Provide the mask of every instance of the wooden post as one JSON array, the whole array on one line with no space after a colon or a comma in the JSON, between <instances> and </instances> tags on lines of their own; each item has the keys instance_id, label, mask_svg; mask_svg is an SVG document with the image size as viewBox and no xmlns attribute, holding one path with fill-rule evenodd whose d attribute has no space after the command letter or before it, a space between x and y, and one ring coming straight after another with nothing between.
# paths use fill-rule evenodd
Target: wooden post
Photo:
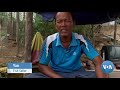
<instances>
[{"instance_id":1,"label":"wooden post","mask_svg":"<svg viewBox=\"0 0 120 90\"><path fill-rule=\"evenodd\" d=\"M117 21L115 19L114 28L114 45L116 45L116 38L117 26Z\"/></svg>"},{"instance_id":2,"label":"wooden post","mask_svg":"<svg viewBox=\"0 0 120 90\"><path fill-rule=\"evenodd\" d=\"M33 12L27 12L26 15L26 22L25 26L26 24L25 31L25 62L31 62L31 46L32 42L31 44L32 40L33 31L32 33L33 29Z\"/></svg>"},{"instance_id":3,"label":"wooden post","mask_svg":"<svg viewBox=\"0 0 120 90\"><path fill-rule=\"evenodd\" d=\"M92 38L92 42L93 46L95 46L94 37L94 26L93 24L91 28L91 32L92 36L91 34Z\"/></svg>"}]
</instances>

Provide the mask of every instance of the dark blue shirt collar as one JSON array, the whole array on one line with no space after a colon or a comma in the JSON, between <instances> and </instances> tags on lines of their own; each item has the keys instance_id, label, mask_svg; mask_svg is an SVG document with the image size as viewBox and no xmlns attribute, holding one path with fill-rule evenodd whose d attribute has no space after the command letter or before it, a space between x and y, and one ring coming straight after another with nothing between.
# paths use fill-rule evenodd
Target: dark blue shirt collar
<instances>
[{"instance_id":1,"label":"dark blue shirt collar","mask_svg":"<svg viewBox=\"0 0 120 90\"><path fill-rule=\"evenodd\" d=\"M76 39L74 35L74 33L72 33L72 39L71 43L69 47L72 46L77 46L78 45ZM61 42L59 33L58 32L57 39L56 46L63 46Z\"/></svg>"}]
</instances>

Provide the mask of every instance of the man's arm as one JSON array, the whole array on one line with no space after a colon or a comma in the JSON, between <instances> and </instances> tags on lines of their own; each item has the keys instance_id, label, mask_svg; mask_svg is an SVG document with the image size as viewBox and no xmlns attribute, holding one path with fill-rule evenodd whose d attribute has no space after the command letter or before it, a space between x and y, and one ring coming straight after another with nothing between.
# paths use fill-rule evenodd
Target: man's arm
<instances>
[{"instance_id":1,"label":"man's arm","mask_svg":"<svg viewBox=\"0 0 120 90\"><path fill-rule=\"evenodd\" d=\"M39 68L40 72L46 75L51 78L63 78L63 77L55 73L49 66L41 64L39 64Z\"/></svg>"},{"instance_id":2,"label":"man's arm","mask_svg":"<svg viewBox=\"0 0 120 90\"><path fill-rule=\"evenodd\" d=\"M95 65L95 69L96 77L99 78L109 78L109 75L107 74L105 74L102 72L101 65L103 61L101 57L99 56L96 57L96 59L95 57L93 61Z\"/></svg>"},{"instance_id":3,"label":"man's arm","mask_svg":"<svg viewBox=\"0 0 120 90\"><path fill-rule=\"evenodd\" d=\"M61 78L63 77L59 75L54 72L48 65L51 59L51 48L49 48L48 57L46 54L46 40L48 39L45 39L42 45L42 47L40 53L39 61L40 65L39 63L39 68L40 72L47 76L51 78ZM47 56L47 57L46 58L46 56Z\"/></svg>"}]
</instances>

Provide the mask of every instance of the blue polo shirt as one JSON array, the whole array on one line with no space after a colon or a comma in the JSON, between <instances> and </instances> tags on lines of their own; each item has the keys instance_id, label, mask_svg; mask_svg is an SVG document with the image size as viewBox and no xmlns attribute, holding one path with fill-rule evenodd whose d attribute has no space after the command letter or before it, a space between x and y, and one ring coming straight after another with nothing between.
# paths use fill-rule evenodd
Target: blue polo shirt
<instances>
[{"instance_id":1,"label":"blue polo shirt","mask_svg":"<svg viewBox=\"0 0 120 90\"><path fill-rule=\"evenodd\" d=\"M53 70L63 72L73 72L71 71L79 70L82 66L80 59L80 58L83 53L91 60L93 60L96 56L100 55L98 53L93 47L89 40L83 37L83 36L76 33L72 33L72 40L68 49L64 48L60 40L60 38L59 33L55 33L55 34L48 36L44 42L42 46L41 53L40 51L39 63L42 64L46 65L50 64L50 66ZM80 41L84 42L82 43L84 44L80 45L81 42Z\"/></svg>"}]
</instances>

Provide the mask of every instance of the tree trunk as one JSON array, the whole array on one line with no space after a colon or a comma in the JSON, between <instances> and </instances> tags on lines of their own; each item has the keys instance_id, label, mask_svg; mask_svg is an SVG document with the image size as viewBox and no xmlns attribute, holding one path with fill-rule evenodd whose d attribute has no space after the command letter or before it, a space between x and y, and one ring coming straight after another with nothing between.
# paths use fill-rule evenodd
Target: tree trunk
<instances>
[{"instance_id":1,"label":"tree trunk","mask_svg":"<svg viewBox=\"0 0 120 90\"><path fill-rule=\"evenodd\" d=\"M33 28L33 12L27 12L26 15L26 21L25 34L25 62L31 62L31 44L32 40Z\"/></svg>"},{"instance_id":2,"label":"tree trunk","mask_svg":"<svg viewBox=\"0 0 120 90\"><path fill-rule=\"evenodd\" d=\"M17 18L16 21L16 37L17 49L17 57L19 53L19 12L17 12L16 17Z\"/></svg>"},{"instance_id":3,"label":"tree trunk","mask_svg":"<svg viewBox=\"0 0 120 90\"><path fill-rule=\"evenodd\" d=\"M10 39L13 39L13 21L12 16L13 16L11 11L10 13Z\"/></svg>"},{"instance_id":4,"label":"tree trunk","mask_svg":"<svg viewBox=\"0 0 120 90\"><path fill-rule=\"evenodd\" d=\"M2 36L2 16L0 16L0 42L1 42L0 45L1 56L3 56L2 49L2 40L1 40Z\"/></svg>"},{"instance_id":5,"label":"tree trunk","mask_svg":"<svg viewBox=\"0 0 120 90\"><path fill-rule=\"evenodd\" d=\"M17 23L16 20L14 21L13 22L13 38L16 42L16 27L17 29L16 24Z\"/></svg>"},{"instance_id":6,"label":"tree trunk","mask_svg":"<svg viewBox=\"0 0 120 90\"><path fill-rule=\"evenodd\" d=\"M24 23L23 26L24 24L23 31L25 33L25 15L26 17L25 12L23 12L23 21ZM24 36L23 43L25 47L25 35Z\"/></svg>"}]
</instances>

